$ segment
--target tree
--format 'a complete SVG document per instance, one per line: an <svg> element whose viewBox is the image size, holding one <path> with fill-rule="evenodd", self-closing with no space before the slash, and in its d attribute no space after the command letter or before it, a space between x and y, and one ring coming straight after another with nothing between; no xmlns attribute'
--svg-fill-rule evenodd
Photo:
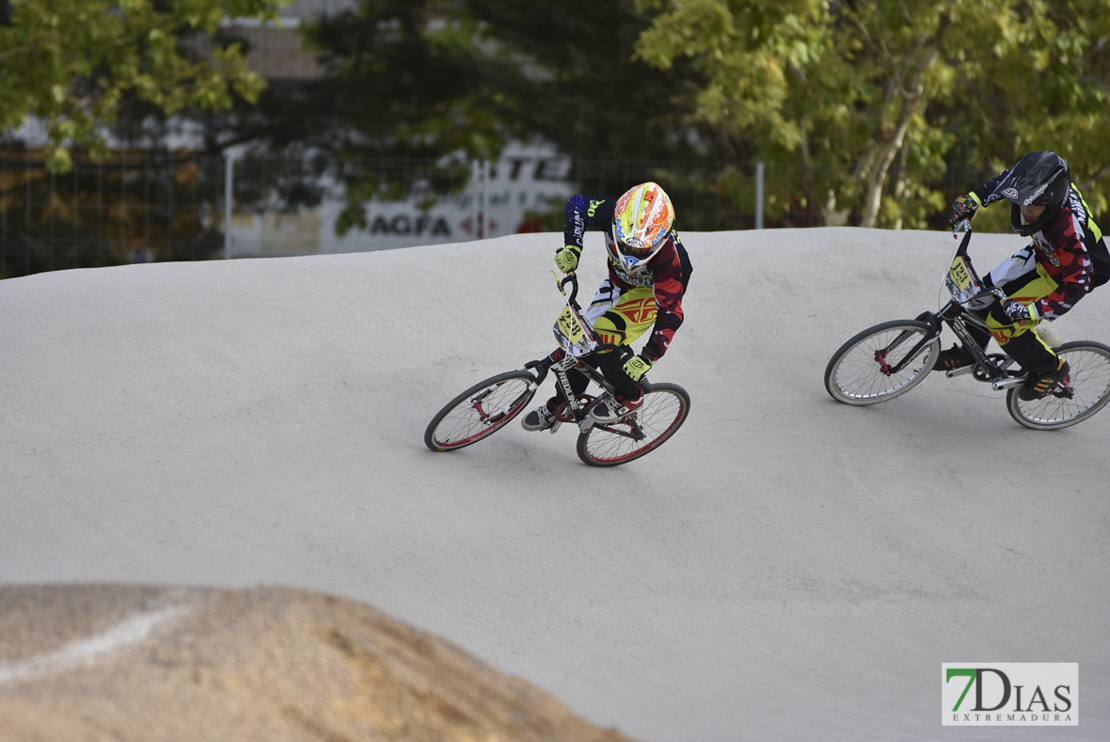
<svg viewBox="0 0 1110 742"><path fill-rule="evenodd" d="M662 69L648 64L634 53L638 40L650 26L650 17L637 9L635 0L566 0L556 3L522 3L511 0L468 0L468 5L485 38L495 41L500 54L525 73L515 88L525 99L517 114L525 130L555 144L564 153L577 160L661 161L704 156L713 152L716 143L689 118L693 77L687 65L680 63Z"/></svg>
<svg viewBox="0 0 1110 742"><path fill-rule="evenodd" d="M340 229L366 225L364 203L374 196L392 198L407 194L415 179L431 186L431 195L461 186L466 178L445 177L444 169L416 166L455 154L460 159L495 158L509 141L540 137L580 164L591 160L636 161L628 177L647 178L649 161L703 155L713 143L693 130L681 106L674 103L689 86L683 82L684 64L661 71L633 57L634 45L650 20L636 9L634 0L569 0L554 4L528 4L513 0L466 0L450 3L427 0L364 0L356 9L303 24L307 42L328 71L324 79L264 92L258 105L212 116L207 127L213 149L231 142L249 143L257 151L322 155L338 165L336 174L346 185L348 206L340 220ZM402 170L377 167L382 158L410 163ZM589 174L580 170L573 175L588 186Z"/></svg>
<svg viewBox="0 0 1110 742"><path fill-rule="evenodd" d="M0 26L0 128L4 132L21 124L30 115L44 121L49 135L48 162L55 173L71 168L70 146L88 147L95 157L104 155L105 145L102 130L116 120L120 103L127 94L154 105L167 115L192 107L215 110L232 106L234 94L250 102L257 99L265 80L246 68L240 44L216 48L205 59L189 49L186 40L199 34L214 35L225 18L276 19L276 10L290 0L34 0L13 0L10 26Z"/></svg>
<svg viewBox="0 0 1110 742"><path fill-rule="evenodd" d="M1066 3L976 0L912 3L894 0L639 0L639 7L654 14L653 24L636 46L641 58L663 69L681 59L691 60L702 75L696 117L734 141L753 143L765 158L796 157L806 174L803 198L818 207L825 224L843 223L852 212L861 226L924 226L929 215L945 208L941 192L924 186L926 179L944 173L953 149L977 164L1012 162L1026 150L1054 147L1083 153L1077 175L1101 181L1110 158L1103 121L1108 87L1107 0L1076 0Z"/></svg>
<svg viewBox="0 0 1110 742"><path fill-rule="evenodd" d="M966 34L965 41L988 49L991 53L963 59L963 77L953 88L953 96L936 102L930 113L954 133L954 143L948 154L949 162L969 162L991 173L1010 166L1029 151L1053 148L1071 163L1072 177L1096 212L1107 212L1107 190L1110 186L1110 129L1107 125L1107 112L1110 108L1110 3L1106 0L1071 0L1065 3L1032 3L994 8L988 23L978 24L982 35ZM1008 214L996 209L999 227L1009 230Z"/></svg>

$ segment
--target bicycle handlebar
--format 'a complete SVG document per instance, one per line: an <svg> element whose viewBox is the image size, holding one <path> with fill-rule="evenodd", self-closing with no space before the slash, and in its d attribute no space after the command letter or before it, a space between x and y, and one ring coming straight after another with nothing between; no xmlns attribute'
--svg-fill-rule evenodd
<svg viewBox="0 0 1110 742"><path fill-rule="evenodd" d="M531 361L524 364L523 368L536 371L535 383L539 385L544 381L549 371L558 359L552 355ZM565 295L565 287L569 282L572 287L568 303L577 312L581 311L576 299L579 286L576 273L572 270L560 280L556 274L558 290ZM593 355L599 352L614 351L619 351L627 347L610 343L596 342L594 349L587 355ZM651 391L651 384L645 377L635 384L645 392Z"/></svg>
<svg viewBox="0 0 1110 742"><path fill-rule="evenodd" d="M567 283L572 283L572 292L567 302L580 312L581 309L576 300L579 285L576 272L572 271L559 281L558 286L561 292L566 293L562 290ZM601 351L616 350L623 347L615 344L597 342L594 352Z"/></svg>
<svg viewBox="0 0 1110 742"><path fill-rule="evenodd" d="M970 222L970 218L964 218L953 226L953 238L959 239L962 232L962 239L954 255L958 257L963 257L975 281L982 285L984 284L983 279L979 276L972 263L968 250L971 236L973 231ZM969 301L979 298L986 294L990 294L1001 300L1008 298L1004 291L997 287L984 285L983 290Z"/></svg>
<svg viewBox="0 0 1110 742"><path fill-rule="evenodd" d="M568 303L577 310L580 308L576 300L578 289L578 283L577 276L575 271L570 271L563 279L558 282L558 287L561 293L565 293L564 287L568 282L572 284L572 291Z"/></svg>

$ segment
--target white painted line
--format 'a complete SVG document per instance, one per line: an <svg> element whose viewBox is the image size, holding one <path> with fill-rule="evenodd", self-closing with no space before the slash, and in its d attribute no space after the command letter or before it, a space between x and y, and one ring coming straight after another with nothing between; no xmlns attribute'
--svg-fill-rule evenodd
<svg viewBox="0 0 1110 742"><path fill-rule="evenodd" d="M13 664L0 666L0 683L22 679L51 670L57 669L99 656L146 639L158 625L176 617L188 610L182 606L171 606L155 611L146 611L132 615L100 634L72 644L58 651Z"/></svg>

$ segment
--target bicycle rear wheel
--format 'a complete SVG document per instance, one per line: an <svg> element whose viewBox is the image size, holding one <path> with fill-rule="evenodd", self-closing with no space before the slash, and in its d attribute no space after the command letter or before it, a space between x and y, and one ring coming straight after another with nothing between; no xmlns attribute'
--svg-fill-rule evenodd
<svg viewBox="0 0 1110 742"><path fill-rule="evenodd" d="M630 462L645 455L660 446L679 429L687 417L690 406L690 399L686 390L676 384L661 383L652 385L650 391L645 392L643 405L616 423L605 425L595 425L579 436L577 443L577 454L584 463L594 466L610 467Z"/></svg>
<svg viewBox="0 0 1110 742"><path fill-rule="evenodd" d="M1060 388L1040 399L1025 401L1018 397L1017 388L1011 388L1007 394L1007 407L1012 417L1023 426L1039 430L1055 430L1071 426L1091 417L1110 402L1110 347L1099 343L1087 341L1076 341L1062 344L1057 350L1058 355L1066 359L1070 367L1070 372L1065 389Z"/></svg>
<svg viewBox="0 0 1110 742"><path fill-rule="evenodd" d="M435 415L427 427L424 436L425 446L434 451L455 450L472 444L490 435L504 426L523 410L537 390L534 376L526 370L515 370L491 377L471 387L456 397Z"/></svg>
<svg viewBox="0 0 1110 742"><path fill-rule="evenodd" d="M849 405L871 405L898 397L922 382L930 372L940 352L939 336L933 337L933 328L926 323L914 320L896 320L877 325L852 337L835 352L825 370L824 381L826 389L835 400ZM906 365L897 372L891 371L905 361Z"/></svg>

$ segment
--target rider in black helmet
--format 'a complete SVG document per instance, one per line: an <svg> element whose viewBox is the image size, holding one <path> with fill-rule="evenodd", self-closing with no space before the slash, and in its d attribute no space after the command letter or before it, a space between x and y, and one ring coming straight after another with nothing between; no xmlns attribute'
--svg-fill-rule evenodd
<svg viewBox="0 0 1110 742"><path fill-rule="evenodd" d="M1066 313L1081 298L1110 277L1110 253L1081 193L1071 181L1069 164L1050 149L1027 154L1016 165L952 203L952 224L972 217L978 208L1003 199L1011 202L1011 225L1020 235L1033 237L1031 243L988 273L986 284L1003 289L1008 299L993 304L985 314L989 334L974 332L984 348L991 336L1030 376L1018 393L1025 400L1043 396L1070 373L1068 365L1037 334L1034 328L1042 321L1052 321ZM967 349L956 346L943 352L934 367L937 371L958 368L975 362Z"/></svg>

